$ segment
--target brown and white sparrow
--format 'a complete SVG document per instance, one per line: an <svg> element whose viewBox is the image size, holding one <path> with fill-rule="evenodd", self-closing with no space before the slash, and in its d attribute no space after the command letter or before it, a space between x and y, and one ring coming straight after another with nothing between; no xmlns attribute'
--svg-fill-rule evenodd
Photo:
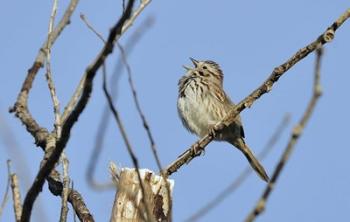
<svg viewBox="0 0 350 222"><path fill-rule="evenodd" d="M177 104L178 112L184 126L191 132L201 137L203 137L211 131L213 126L224 118L234 106L234 104L226 94L223 88L223 72L218 64L210 60L200 61L190 58L193 62L194 68L184 66L187 72L178 82L179 92ZM244 140L244 132L240 117L241 116L237 116L236 120L231 124L215 135L215 140L222 141L227 141L237 148L245 155L251 166L264 181L268 181L269 177L263 167L256 158Z"/></svg>

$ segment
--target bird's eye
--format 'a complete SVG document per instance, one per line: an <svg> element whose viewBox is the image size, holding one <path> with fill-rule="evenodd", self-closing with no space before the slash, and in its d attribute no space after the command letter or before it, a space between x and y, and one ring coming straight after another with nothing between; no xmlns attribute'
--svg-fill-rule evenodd
<svg viewBox="0 0 350 222"><path fill-rule="evenodd" d="M201 71L199 71L199 75L202 76L204 76L204 73Z"/></svg>
<svg viewBox="0 0 350 222"><path fill-rule="evenodd" d="M203 66L203 69L207 69L207 67L205 66Z"/></svg>

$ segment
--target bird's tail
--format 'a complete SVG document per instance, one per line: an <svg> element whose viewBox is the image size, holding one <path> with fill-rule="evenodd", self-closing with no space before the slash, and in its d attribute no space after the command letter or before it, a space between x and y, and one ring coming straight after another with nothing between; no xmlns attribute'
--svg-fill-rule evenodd
<svg viewBox="0 0 350 222"><path fill-rule="evenodd" d="M243 139L239 138L241 139L236 140L233 144L235 146L241 151L242 151L245 156L249 162L252 168L253 168L260 178L267 182L269 181L269 178L264 168L256 158L250 149L245 143Z"/></svg>

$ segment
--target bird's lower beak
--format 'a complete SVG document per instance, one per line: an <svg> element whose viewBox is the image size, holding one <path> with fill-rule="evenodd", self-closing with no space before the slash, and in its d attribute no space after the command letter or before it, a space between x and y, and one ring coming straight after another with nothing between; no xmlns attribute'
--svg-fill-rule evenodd
<svg viewBox="0 0 350 222"><path fill-rule="evenodd" d="M190 59L196 68L198 65L198 61L195 59L191 57L190 58Z"/></svg>
<svg viewBox="0 0 350 222"><path fill-rule="evenodd" d="M184 65L182 66L184 67L186 71L193 70L189 67Z"/></svg>

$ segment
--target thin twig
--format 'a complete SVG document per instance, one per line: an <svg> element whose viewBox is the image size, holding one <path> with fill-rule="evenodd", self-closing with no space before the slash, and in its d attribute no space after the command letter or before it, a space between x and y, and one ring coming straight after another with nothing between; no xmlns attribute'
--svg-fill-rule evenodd
<svg viewBox="0 0 350 222"><path fill-rule="evenodd" d="M287 146L284 151L275 169L271 179L265 189L261 197L256 205L248 215L245 221L250 222L254 221L265 209L266 203L269 197L276 185L277 180L289 159L291 154L294 149L296 143L300 137L303 131L315 108L317 102L322 93L320 82L320 71L322 52L322 45L320 44L316 51L316 58L314 78L313 89L313 94L305 111L301 119L297 125L293 128L290 139Z"/></svg>
<svg viewBox="0 0 350 222"><path fill-rule="evenodd" d="M22 211L21 198L19 186L18 179L16 174L11 172L11 168L10 161L8 161L8 170L10 177L11 187L13 200L13 204L15 216L16 221L19 222L21 218Z"/></svg>
<svg viewBox="0 0 350 222"><path fill-rule="evenodd" d="M200 151L204 151L205 147L214 139L213 134L218 133L224 128L232 123L235 119L237 115L245 109L252 106L254 102L260 98L263 95L271 91L273 85L278 81L281 76L285 73L292 67L316 49L319 45L319 44L323 45L329 42L334 38L336 30L350 17L350 9L347 9L329 28L314 41L305 47L299 50L290 58L284 63L274 69L271 74L266 81L249 95L234 107L225 118L214 126L212 133L208 134L195 143L166 168L165 171L168 176L177 171L181 167L185 164L190 162L194 158L200 155ZM196 149L192 148L196 146Z"/></svg>
<svg viewBox="0 0 350 222"><path fill-rule="evenodd" d="M82 94L84 85L86 80L86 75L83 75L83 76L80 81L78 86L75 91L74 94L69 102L65 108L62 117L62 123L64 123L73 110L74 108L77 104L79 99ZM128 30L136 19L144 9L151 1L152 0L141 0L141 2L139 6L133 13L130 18L127 19L121 29L120 35L113 40L118 42L118 38ZM126 10L123 11L126 12Z"/></svg>
<svg viewBox="0 0 350 222"><path fill-rule="evenodd" d="M125 64L128 76L128 80L133 97L136 108L141 119L149 140L152 152L159 170L161 172L162 168L159 156L158 157L156 145L153 137L151 131L150 127L142 110L140 105L135 86L133 80L131 68L126 58L126 54L123 48L120 44L116 43L121 53L121 58Z"/></svg>
<svg viewBox="0 0 350 222"><path fill-rule="evenodd" d="M86 17L82 12L80 15L80 17L85 24L99 39L100 39L105 45L106 41L102 35L103 34L101 34L97 31L95 29L89 22Z"/></svg>
<svg viewBox="0 0 350 222"><path fill-rule="evenodd" d="M103 90L107 99L110 109L118 126L124 142L127 148L127 150L135 168L140 186L141 190L142 198L141 196L141 201L143 205L146 210L147 215L146 217L148 221L153 221L151 211L145 199L145 190L139 170L139 167L138 160L128 139L125 129L121 120L119 116L119 114L113 103L112 98L109 93L107 88L106 81L106 72L104 69L103 74Z"/></svg>
<svg viewBox="0 0 350 222"><path fill-rule="evenodd" d="M86 77L86 81L84 81L83 91L81 96L77 104L64 122L62 122L62 132L61 136L57 142L55 148L49 158L43 164L38 173L34 182L28 192L24 201L23 207L23 211L21 221L29 221L33 205L33 204L39 193L42 189L45 179L50 173L53 169L59 158L69 139L71 129L86 106L89 100L92 89L92 83L95 76L99 68L100 68L107 57L113 51L115 40L119 38L121 34L121 30L123 26L125 21L130 17L134 0L130 0L128 3L127 8L125 12L116 24L111 30L106 44L93 62L89 65L84 74Z"/></svg>
<svg viewBox="0 0 350 222"><path fill-rule="evenodd" d="M30 186L32 178L31 179L32 174L29 166L27 158L25 158L24 154L16 139L17 139L13 131L6 121L0 113L0 137L3 141L5 145L6 150L13 161L12 161L16 167L17 174L19 178L21 178L22 185L25 190ZM39 220L48 221L47 212L44 207L41 199L38 202L37 213L33 216L37 217L33 220L37 221Z"/></svg>
<svg viewBox="0 0 350 222"><path fill-rule="evenodd" d="M127 60L125 51L121 44L119 42L115 42L120 51L121 55L121 59L125 66L127 71L129 85L132 92L133 97L135 105L147 134L148 138L150 142L151 148L159 170L161 172L162 168L160 160L158 156L156 146L152 135L151 130L144 114L141 108L138 98L136 88L133 81L131 68ZM99 39L105 43L106 42L103 37L88 21L85 15L81 14L80 16L83 21L91 31L97 35ZM108 99L109 97L111 101L112 102L108 101L108 102L113 104L113 100L111 95L109 93L106 86L106 71L105 64L103 64L103 71L104 91ZM169 187L167 182L166 177L163 173L162 175L168 189L169 195L168 193L168 198L170 198L170 196ZM142 181L140 179L140 185ZM120 127L118 123L119 129ZM123 130L125 129L120 129Z"/></svg>
<svg viewBox="0 0 350 222"><path fill-rule="evenodd" d="M54 108L55 124L54 124L57 137L57 139L60 137L61 133L61 122L60 107L56 92L55 87L52 76L51 67L51 50L52 44L51 46L52 41L50 40L52 35L54 24L55 16L56 18L58 0L54 0L52 11L50 18L48 31L46 51L46 75L45 75L47 80L50 93L53 103Z"/></svg>
<svg viewBox="0 0 350 222"><path fill-rule="evenodd" d="M155 159L160 173L163 178L167 192L167 197L169 201L171 198L170 187L168 182L167 181L167 176L162 170L162 165L160 161L160 159L158 155L156 145L152 135L150 127L142 110L139 101L137 94L137 92L133 81L131 68L126 58L126 54L122 46L117 42L117 45L121 53L121 58L125 65L127 72L129 85L132 92L133 97L136 108L141 119L143 124L143 126L146 131L150 144L151 150ZM171 204L172 204L170 201L170 209L172 208ZM173 217L170 214L169 218Z"/></svg>
<svg viewBox="0 0 350 222"><path fill-rule="evenodd" d="M133 23L136 19L147 6L150 2L151 4L151 0L140 0L140 4L138 8L136 10L135 9L133 14L125 23L125 24L122 29L122 33L123 33L129 29L133 24Z"/></svg>
<svg viewBox="0 0 350 222"><path fill-rule="evenodd" d="M61 160L63 168L63 191L61 197L62 195L62 202L60 218L60 222L64 222L67 221L68 208L67 203L70 187L69 188L70 182L69 174L68 172L69 162L67 157L65 153L63 152L61 156Z"/></svg>
<svg viewBox="0 0 350 222"><path fill-rule="evenodd" d="M126 68L128 76L128 80L130 88L131 89L135 105L139 115L142 121L143 127L145 128L148 138L150 142L151 148L152 151L158 167L160 172L162 168L160 160L158 155L157 152L156 146L152 135L151 130L144 114L141 108L137 94L136 88L133 81L132 72L131 68L127 60L127 56L125 51L121 44L117 41L117 46L120 51L121 55L121 60L124 64ZM79 15L81 18L90 30L97 35L99 39L105 43L106 42L101 34L89 23L84 14Z"/></svg>
<svg viewBox="0 0 350 222"><path fill-rule="evenodd" d="M236 177L231 184L224 189L215 197L205 205L196 212L189 217L186 221L191 222L197 221L208 213L216 207L222 202L231 194L237 190L248 177L253 172L251 167L247 166L244 170L242 170L238 177ZM261 151L257 156L259 160L265 159L272 149L286 128L290 120L290 115L286 114L277 128L264 147Z"/></svg>
<svg viewBox="0 0 350 222"><path fill-rule="evenodd" d="M116 185L109 181L102 183L94 179L94 175L96 170L97 163L102 152L103 147L103 142L105 137L105 133L107 129L110 122L109 119L111 113L108 104L104 108L102 116L98 126L95 142L92 153L91 154L86 172L86 177L89 185L93 188L99 190L103 190L112 188L114 189ZM130 54L141 38L148 29L152 26L154 21L153 17L147 17L135 30L125 45L125 52ZM120 57L109 80L110 86L110 94L114 101L117 95L118 81L121 77L122 69L124 66L122 59Z"/></svg>
<svg viewBox="0 0 350 222"><path fill-rule="evenodd" d="M6 187L3 199L1 202L0 209L0 218L8 200L8 198L10 186L11 177L10 164L10 162L12 161L8 160L7 161L8 177L6 185Z"/></svg>

